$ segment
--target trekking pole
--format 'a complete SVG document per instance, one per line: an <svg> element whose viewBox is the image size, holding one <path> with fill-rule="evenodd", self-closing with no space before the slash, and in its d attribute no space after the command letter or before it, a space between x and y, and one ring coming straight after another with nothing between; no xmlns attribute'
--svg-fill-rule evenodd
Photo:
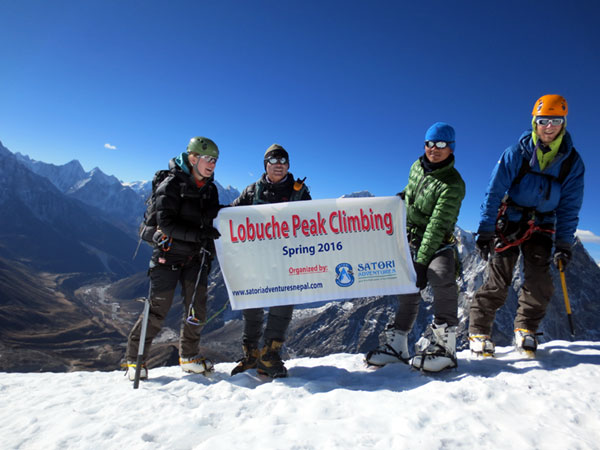
<svg viewBox="0 0 600 450"><path fill-rule="evenodd" d="M202 255L200 269L198 273L195 285L193 294L188 310L188 317L186 318L186 322L192 325L196 326L203 325L200 321L195 315L195 309L196 295L198 288L203 272L205 268L205 263L206 255L210 253L207 249L202 248L200 252Z"/></svg>
<svg viewBox="0 0 600 450"><path fill-rule="evenodd" d="M150 279L150 284L147 298L146 298L144 306L142 322L142 326L138 348L138 350L133 388L138 389L139 385L142 363L143 356L145 344L145 340L149 315L151 292L151 288L152 284Z"/></svg>
<svg viewBox="0 0 600 450"><path fill-rule="evenodd" d="M572 318L572 313L569 300L566 283L564 271L563 262L559 259L558 265L564 298L565 305L571 334L574 338L574 328Z"/></svg>

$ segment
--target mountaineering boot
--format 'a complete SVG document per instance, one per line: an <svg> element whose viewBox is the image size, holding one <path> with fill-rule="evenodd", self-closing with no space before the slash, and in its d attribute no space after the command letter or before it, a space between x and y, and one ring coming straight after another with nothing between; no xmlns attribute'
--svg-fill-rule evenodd
<svg viewBox="0 0 600 450"><path fill-rule="evenodd" d="M275 340L272 340L264 346L260 352L257 364L257 372L272 378L280 378L287 377L287 371L280 356L280 352L283 342Z"/></svg>
<svg viewBox="0 0 600 450"><path fill-rule="evenodd" d="M256 368L259 356L259 351L256 343L248 343L242 345L244 356L242 359L238 360L238 364L234 368L231 373L231 376L238 374L247 370Z"/></svg>
<svg viewBox="0 0 600 450"><path fill-rule="evenodd" d="M407 333L394 328L393 325L389 325L383 333L385 342L376 349L368 352L365 358L366 364L371 366L382 367L387 364L401 362L408 363L409 357L407 338Z"/></svg>
<svg viewBox="0 0 600 450"><path fill-rule="evenodd" d="M439 324L432 323L427 328L422 336L415 345L416 354L411 361L412 367L426 372L438 372L447 369L457 367L456 350L456 327L452 327L445 324Z"/></svg>
<svg viewBox="0 0 600 450"><path fill-rule="evenodd" d="M130 381L135 381L135 374L137 365L136 362L132 361L127 361L125 365L127 369L126 374L126 375ZM140 380L147 380L148 378L148 371L145 364L142 364L142 366L140 370Z"/></svg>
<svg viewBox="0 0 600 450"><path fill-rule="evenodd" d="M514 329L515 337L515 348L518 352L526 354L529 356L534 356L537 349L538 343L535 332L525 329L519 328Z"/></svg>
<svg viewBox="0 0 600 450"><path fill-rule="evenodd" d="M179 361L181 369L185 372L190 373L203 374L207 374L214 371L214 366L212 362L208 359L203 357L198 356L191 358L186 358L180 357Z"/></svg>
<svg viewBox="0 0 600 450"><path fill-rule="evenodd" d="M468 340L469 338L469 347L473 355L481 357L494 357L495 351L495 346L489 335L474 334L470 334Z"/></svg>

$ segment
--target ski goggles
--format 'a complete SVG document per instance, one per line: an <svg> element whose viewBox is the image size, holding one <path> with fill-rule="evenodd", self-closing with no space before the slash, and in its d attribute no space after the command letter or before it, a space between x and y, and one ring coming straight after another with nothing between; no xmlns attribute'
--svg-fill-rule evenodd
<svg viewBox="0 0 600 450"><path fill-rule="evenodd" d="M551 118L545 117L539 117L535 119L536 124L540 125L541 126L546 126L549 124L553 126L558 126L563 124L564 122L564 118L560 117Z"/></svg>
<svg viewBox="0 0 600 450"><path fill-rule="evenodd" d="M447 146L451 143L455 141L434 141L428 140L426 141L425 142L425 146L430 149L434 147L438 147L436 148L441 149L448 147Z"/></svg>
<svg viewBox="0 0 600 450"><path fill-rule="evenodd" d="M202 155L199 157L209 164L210 164L214 163L215 165L218 159L218 158L208 155Z"/></svg>
<svg viewBox="0 0 600 450"><path fill-rule="evenodd" d="M267 162L271 164L286 164L287 160L287 158L285 157L275 158L277 157L271 157L267 159Z"/></svg>

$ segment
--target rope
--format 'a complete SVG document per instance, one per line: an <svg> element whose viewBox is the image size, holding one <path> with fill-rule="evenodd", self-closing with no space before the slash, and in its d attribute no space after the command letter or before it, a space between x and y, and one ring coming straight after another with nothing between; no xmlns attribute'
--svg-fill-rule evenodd
<svg viewBox="0 0 600 450"><path fill-rule="evenodd" d="M507 238L500 230L500 228L496 225L496 231L499 238L503 245L495 248L495 253L500 253L514 246L518 246L529 239L536 232L542 232L551 234L555 234L555 230L543 228L535 224L535 212L533 212L530 219L527 222L528 227L521 237L512 241ZM498 211L496 223L497 225L500 218L503 216L507 209L508 205L506 201L503 201Z"/></svg>

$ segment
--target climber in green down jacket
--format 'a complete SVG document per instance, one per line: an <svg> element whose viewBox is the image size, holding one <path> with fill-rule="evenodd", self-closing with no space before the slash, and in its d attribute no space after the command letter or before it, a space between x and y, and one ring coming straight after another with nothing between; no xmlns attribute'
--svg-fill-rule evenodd
<svg viewBox="0 0 600 450"><path fill-rule="evenodd" d="M389 325L383 333L384 341L382 345L367 354L365 359L368 365L377 366L400 362L410 363L414 368L430 372L436 372L457 366L456 357L456 336L458 300L458 291L456 283L456 253L453 233L465 192L465 183L454 166L455 131L450 125L438 121L428 129L425 136L425 152L411 167L407 186L399 195L405 200L407 221L407 234L417 278L416 285L421 291L429 283L433 293L434 318L416 344L414 358L410 358L407 339L416 319L421 299L420 293L400 295L398 308L393 324Z"/></svg>

